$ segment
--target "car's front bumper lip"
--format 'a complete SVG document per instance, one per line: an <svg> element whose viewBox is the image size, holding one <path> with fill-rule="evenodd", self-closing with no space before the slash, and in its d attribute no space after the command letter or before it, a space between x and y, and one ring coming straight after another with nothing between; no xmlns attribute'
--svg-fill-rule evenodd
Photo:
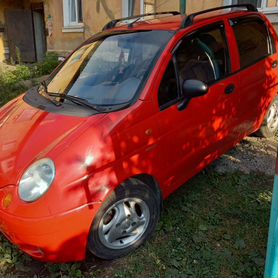
<svg viewBox="0 0 278 278"><path fill-rule="evenodd" d="M92 222L101 204L100 202L95 202L90 204L87 204L62 214L39 218L23 218L12 215L0 209L0 230L10 241L16 245L23 251L35 258L43 261L54 262L64 262L79 261L86 258L87 242Z"/></svg>

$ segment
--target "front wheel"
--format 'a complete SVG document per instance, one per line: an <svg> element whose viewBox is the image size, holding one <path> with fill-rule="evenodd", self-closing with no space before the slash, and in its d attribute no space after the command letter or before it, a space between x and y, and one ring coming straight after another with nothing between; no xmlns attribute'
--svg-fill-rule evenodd
<svg viewBox="0 0 278 278"><path fill-rule="evenodd" d="M147 240L153 232L160 216L160 200L157 200L157 195L150 187L138 180L131 180L117 189L104 203L93 222L89 238L89 250L96 256L102 259L112 260L126 255L133 251Z"/></svg>
<svg viewBox="0 0 278 278"><path fill-rule="evenodd" d="M278 129L278 97L276 97L276 98L273 102L269 108L266 116L262 125L260 129L256 134L261 137L268 138L273 137L277 131Z"/></svg>

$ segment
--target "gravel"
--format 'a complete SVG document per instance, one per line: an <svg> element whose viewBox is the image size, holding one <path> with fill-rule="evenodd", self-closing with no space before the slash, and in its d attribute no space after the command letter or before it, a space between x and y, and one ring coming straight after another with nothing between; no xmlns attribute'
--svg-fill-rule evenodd
<svg viewBox="0 0 278 278"><path fill-rule="evenodd" d="M278 136L270 139L259 138L255 137L248 137L245 139L232 150L228 153L224 155L218 160L213 163L213 166L216 171L220 173L231 173L239 171L248 174L255 172L263 173L267 175L274 175L275 171L275 165L277 152L278 142Z"/></svg>

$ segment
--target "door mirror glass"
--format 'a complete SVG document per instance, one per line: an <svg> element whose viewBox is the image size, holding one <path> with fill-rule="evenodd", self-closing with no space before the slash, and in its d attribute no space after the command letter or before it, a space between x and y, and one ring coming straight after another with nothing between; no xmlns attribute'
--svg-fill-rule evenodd
<svg viewBox="0 0 278 278"><path fill-rule="evenodd" d="M199 80L192 79L190 80L185 80L182 87L183 95L185 99L189 99L202 96L206 94L208 91L208 86L203 82Z"/></svg>
<svg viewBox="0 0 278 278"><path fill-rule="evenodd" d="M184 81L182 88L183 99L181 103L179 103L178 108L181 111L185 109L187 107L193 97L194 98L199 97L204 95L207 94L208 90L208 85L206 84L202 81L193 79L189 79Z"/></svg>

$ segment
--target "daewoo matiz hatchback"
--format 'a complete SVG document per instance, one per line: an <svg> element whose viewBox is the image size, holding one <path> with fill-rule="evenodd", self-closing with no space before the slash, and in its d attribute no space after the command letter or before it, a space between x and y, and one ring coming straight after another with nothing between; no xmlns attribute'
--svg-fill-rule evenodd
<svg viewBox="0 0 278 278"><path fill-rule="evenodd" d="M64 61L45 82L4 106L0 111L0 231L12 242L29 255L43 261L62 262L84 260L87 250L103 259L114 259L128 254L147 240L154 230L160 215L163 200L193 176L234 146L246 136L255 132L265 136L273 136L278 125L277 84L277 35L268 20L251 5L238 5L218 8L187 16L174 12L140 16L113 21L107 24L103 31L85 42Z"/></svg>

